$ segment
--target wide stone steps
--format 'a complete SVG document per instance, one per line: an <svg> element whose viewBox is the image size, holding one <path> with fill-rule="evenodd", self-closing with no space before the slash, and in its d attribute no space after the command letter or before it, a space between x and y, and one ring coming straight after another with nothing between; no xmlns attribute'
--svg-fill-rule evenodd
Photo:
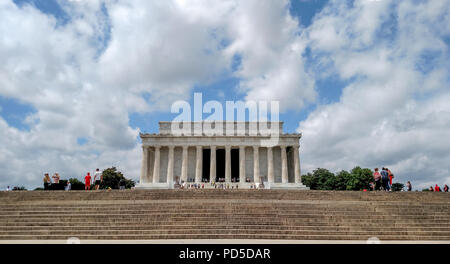
<svg viewBox="0 0 450 264"><path fill-rule="evenodd" d="M233 229L186 229L182 230L178 229L158 230L89 230L82 231L52 230L15 231L0 231L0 236L5 235L9 235L13 236L18 235L27 235L31 236L42 235L52 235L59 236L68 234L81 235L85 234L102 236L111 235L109 236L122 235L175 235L200 234L204 235L213 234L234 234L238 235L249 234L258 234L258 233L278 235L327 235L334 236L343 232L340 230L336 231L324 230L310 230L306 229L300 230L289 230L267 229L263 230L259 229L241 229L237 230ZM385 231L381 230L375 231L369 231L365 230L361 231L349 230L345 230L346 235L383 236L392 235L392 231ZM411 231L395 231L395 235L402 236L410 235L415 236L442 236L442 231Z"/></svg>
<svg viewBox="0 0 450 264"><path fill-rule="evenodd" d="M446 193L414 193L356 192L272 190L202 190L193 190L74 191L69 192L59 191L5 192L0 192L0 240L16 240L39 239L65 240L72 236L81 239L117 239L138 240L161 239L236 239L335 240L366 240L371 237L376 237L382 240L450 240L450 195Z"/></svg>
<svg viewBox="0 0 450 264"><path fill-rule="evenodd" d="M0 236L0 240L66 240L71 237L75 237L81 240L135 240L182 239L247 239L270 240L362 240L364 241L370 238L375 237L381 240L414 240L418 241L431 240L443 240L448 241L450 240L450 236L444 235L425 235L421 236L407 235L398 235L394 234L386 235L369 234L361 235L348 235L344 233L340 233L336 235L325 234L303 235L294 235L264 234L225 234L221 232L206 234L172 234L150 235L141 235L137 234L131 235L92 235L68 232L64 235L37 235L33 236L27 235L4 235Z"/></svg>
<svg viewBox="0 0 450 264"><path fill-rule="evenodd" d="M21 225L10 226L4 225L0 226L0 231L19 231L23 232L34 231L46 231L50 230L54 231L71 230L76 230L80 232L96 230L184 230L201 228L205 230L225 230L229 229L236 230L246 229L265 230L305 230L336 231L343 231L358 230L360 227L350 226L334 226L312 225L297 225L285 226L265 224L241 225L213 225L209 226L201 225L166 225L134 225L126 224L110 226L104 225L100 225L93 223L90 225L80 223L80 225L60 225L41 225L37 226ZM364 231L450 231L450 225L445 227L432 226L430 227L416 227L410 226L406 227L365 227Z"/></svg>
<svg viewBox="0 0 450 264"><path fill-rule="evenodd" d="M420 201L425 202L430 200L435 201L443 201L450 202L450 197L444 193L438 193L416 192L404 193L364 192L315 191L278 190L197 190L171 190L169 194L166 190L136 190L114 191L109 192L101 191L71 191L70 194L63 191L52 191L30 192L25 197L17 192L13 194L8 194L0 193L0 199L6 201L42 201L44 197L48 200L56 200L60 201L69 200L166 200L183 199L187 197L190 199L244 199L248 200L257 199L286 200L320 200L327 201L355 199L369 201Z"/></svg>
<svg viewBox="0 0 450 264"><path fill-rule="evenodd" d="M303 221L298 223L292 222L286 222L266 220L256 222L252 220L244 221L233 221L227 221L227 225L232 226L247 226L261 225L274 226L274 225L291 227L300 226L321 226L363 228L371 228L375 227L383 229L384 228L399 228L408 227L428 228L433 227L437 228L442 227L450 227L450 223L446 222L434 222L418 223L414 220L404 221L398 221L394 222L390 221L384 221L375 225L369 222L353 221L332 222L326 221ZM102 225L106 227L127 226L135 225L146 226L163 226L167 225L174 226L194 226L203 227L211 225L222 225L224 221L214 220L195 220L179 221L167 221L163 222L159 221L114 221L103 222ZM52 226L81 226L85 225L94 226L98 225L98 222L73 221L61 222L46 222L32 221L30 222L18 221L0 223L3 226L11 227L16 226L37 226L50 228Z"/></svg>

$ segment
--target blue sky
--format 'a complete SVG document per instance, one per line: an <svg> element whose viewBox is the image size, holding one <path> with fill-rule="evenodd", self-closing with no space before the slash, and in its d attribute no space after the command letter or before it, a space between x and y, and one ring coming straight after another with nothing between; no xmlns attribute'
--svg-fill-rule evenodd
<svg viewBox="0 0 450 264"><path fill-rule="evenodd" d="M302 174L321 166L334 172L359 166L371 168L389 166L401 183L411 179L417 188L450 181L450 130L449 87L450 1L339 0L256 1L196 1L180 0L166 1L116 0L69 1L61 0L5 0L0 2L0 94L0 162L0 168L4 173L0 178L0 186L23 184L30 188L41 184L41 171L58 172L68 177L80 177L92 168L115 165L131 178L138 180L141 156L139 132L157 133L158 121L173 119L177 115L170 113L170 105L177 100L187 100L192 106L194 93L203 93L203 102L215 100L224 103L230 100L278 100L282 109L279 119L285 123L284 132L302 132L301 147Z"/></svg>

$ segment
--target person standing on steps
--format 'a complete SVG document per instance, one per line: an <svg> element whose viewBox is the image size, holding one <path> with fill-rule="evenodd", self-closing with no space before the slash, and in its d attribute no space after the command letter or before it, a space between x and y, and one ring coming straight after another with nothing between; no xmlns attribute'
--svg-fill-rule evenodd
<svg viewBox="0 0 450 264"><path fill-rule="evenodd" d="M85 177L85 190L90 190L91 181L91 177L89 171Z"/></svg>
<svg viewBox="0 0 450 264"><path fill-rule="evenodd" d="M70 191L71 189L71 185L70 181L67 181L67 183L65 187L65 191Z"/></svg>
<svg viewBox="0 0 450 264"><path fill-rule="evenodd" d="M44 190L49 190L49 186L51 185L51 181L50 177L48 173L45 173L44 176L44 180L43 178L44 184Z"/></svg>
<svg viewBox="0 0 450 264"><path fill-rule="evenodd" d="M375 168L374 171L375 171L373 175L375 183L374 190L379 190L381 186L381 176L378 170L378 168Z"/></svg>
<svg viewBox="0 0 450 264"><path fill-rule="evenodd" d="M121 179L119 182L119 189L121 190L125 190L126 184L125 179Z"/></svg>
<svg viewBox="0 0 450 264"><path fill-rule="evenodd" d="M100 185L103 179L103 175L102 174L99 170L99 168L97 168L95 173L94 174L94 180L95 186L95 190L98 190L99 189L99 185Z"/></svg>
<svg viewBox="0 0 450 264"><path fill-rule="evenodd" d="M381 178L382 186L385 191L389 191L389 176L387 171L386 168L383 167L381 172L380 175L381 173Z"/></svg>
<svg viewBox="0 0 450 264"><path fill-rule="evenodd" d="M412 186L409 180L406 185L407 189L407 191L412 191Z"/></svg>
<svg viewBox="0 0 450 264"><path fill-rule="evenodd" d="M435 192L439 192L442 190L440 188L436 183L435 187L434 191L435 189Z"/></svg>
<svg viewBox="0 0 450 264"><path fill-rule="evenodd" d="M56 173L52 176L53 180L54 185L55 184L59 184L60 178L59 173Z"/></svg>
<svg viewBox="0 0 450 264"><path fill-rule="evenodd" d="M394 177L393 173L387 168L386 169L387 173L388 171L389 183L389 189L393 188L392 187L392 181Z"/></svg>

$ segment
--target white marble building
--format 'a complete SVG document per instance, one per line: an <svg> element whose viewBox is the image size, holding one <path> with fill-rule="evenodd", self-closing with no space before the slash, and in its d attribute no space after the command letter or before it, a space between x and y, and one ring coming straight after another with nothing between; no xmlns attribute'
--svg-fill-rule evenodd
<svg viewBox="0 0 450 264"><path fill-rule="evenodd" d="M254 122L204 122L179 123L169 122L159 122L159 134L141 134L143 153L140 181L136 188L174 188L176 182L180 183L223 182L245 189L263 183L265 189L289 188L300 189L308 189L301 183L299 145L299 141L301 137L300 133L283 134L283 122L258 123ZM175 131L174 127L184 129L183 132ZM211 184L205 184L205 188L211 188Z"/></svg>

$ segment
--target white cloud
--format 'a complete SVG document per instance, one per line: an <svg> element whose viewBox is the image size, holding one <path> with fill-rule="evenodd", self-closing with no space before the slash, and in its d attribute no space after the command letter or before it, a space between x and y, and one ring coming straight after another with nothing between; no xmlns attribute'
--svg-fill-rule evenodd
<svg viewBox="0 0 450 264"><path fill-rule="evenodd" d="M430 185L448 183L450 170L450 154L448 150L450 146L450 107L448 103L450 97L449 84L449 54L448 47L442 39L449 34L448 26L450 6L447 1L424 2L417 5L406 1L399 2L383 1L374 2L364 1L356 1L353 7L346 6L342 1L334 1L315 19L308 31L313 53L326 57L329 74L336 73L343 79L352 80L348 86L344 88L339 102L320 106L299 124L298 130L303 132L303 165L306 172L319 167L326 167L332 170L349 169L357 165L366 166L370 168L388 166L398 176L396 180L403 182L411 179L416 188L424 188ZM431 63L433 67L424 67L427 62L422 55L431 51L440 53ZM384 35L385 25L397 24L393 34ZM394 21L386 22L394 16Z"/></svg>
<svg viewBox="0 0 450 264"><path fill-rule="evenodd" d="M141 153L136 140L139 130L129 127L128 114L132 112L144 113L156 110L168 110L172 101L188 98L194 85L211 83L222 74L230 74L233 56L240 55L242 64L235 76L242 78L241 87L248 94L247 99L278 99L284 101L287 108L301 108L304 103L315 99L314 82L305 71L302 60L305 44L300 36L297 21L290 16L287 1L272 1L262 3L258 1L173 1L157 2L140 0L124 1L61 1L60 5L69 18L65 24L29 5L17 6L10 0L0 2L0 95L14 98L31 105L37 111L24 118L30 127L29 131L16 130L0 118L3 136L0 140L2 151L0 166L4 172L0 180L0 185L13 184L40 185L42 171L59 171L64 177L81 176L89 169L109 165L116 160L132 178L137 179ZM84 145L77 145L78 138L88 139ZM277 85L278 93L273 93L272 85Z"/></svg>
<svg viewBox="0 0 450 264"><path fill-rule="evenodd" d="M230 17L230 22L227 27L227 31L232 41L225 51L232 56L236 54L241 55L241 65L235 75L242 80L240 84L241 91L245 92L247 100L277 100L281 101L282 110L303 108L309 102L314 102L316 98L315 84L313 78L305 69L302 56L305 50L306 43L302 36L302 30L299 26L298 20L290 16L288 1L241 1L234 12Z"/></svg>
<svg viewBox="0 0 450 264"><path fill-rule="evenodd" d="M117 165L130 177L138 180L141 152L137 138L139 130L130 128L128 116L131 112L145 113L157 110L168 110L173 100L189 98L193 86L211 83L225 74L232 74L240 79L238 90L249 100L280 100L283 109L301 109L318 98L315 88L316 80L335 73L345 80L352 80L344 90L339 102L320 106L298 127L303 133L303 169L311 169L316 166L347 169L356 164L371 166L392 166L403 177L410 176L418 180L418 175L426 173L431 181L447 175L449 158L444 149L448 144L448 106L448 46L442 38L449 35L449 8L446 0L423 3L380 1L356 1L352 6L336 0L330 3L308 28L302 28L296 18L290 17L288 1L220 1L182 0L158 2L141 0L121 1L83 1L61 2L62 7L70 18L66 25L30 6L18 7L8 0L0 3L0 95L18 99L38 110L24 118L31 130L23 131L10 126L0 117L0 167L2 171L0 186L25 184L29 187L41 185L42 172L60 172L64 177L81 176L89 170ZM306 67L305 51L310 47L315 67ZM240 56L240 65L234 73L231 67L233 59ZM428 54L438 54L430 65L425 64ZM87 138L86 144L77 145L78 138Z"/></svg>

